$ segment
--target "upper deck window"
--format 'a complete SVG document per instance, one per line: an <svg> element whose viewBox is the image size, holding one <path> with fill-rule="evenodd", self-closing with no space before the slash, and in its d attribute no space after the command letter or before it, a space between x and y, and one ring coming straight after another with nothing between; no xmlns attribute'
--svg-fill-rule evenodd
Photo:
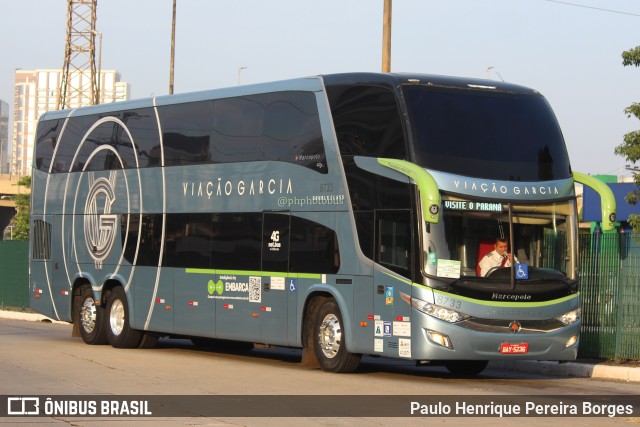
<svg viewBox="0 0 640 427"><path fill-rule="evenodd" d="M555 180L569 178L571 174L567 152L561 132L554 115L545 98L537 94L514 93L484 90L438 88L412 85L403 88L412 125L415 162L427 168L464 176L513 181Z"/></svg>
<svg viewBox="0 0 640 427"><path fill-rule="evenodd" d="M378 86L360 85L338 85L326 87L333 120L341 155L354 155L405 159L406 154L401 117L394 93L390 89Z"/></svg>
<svg viewBox="0 0 640 427"><path fill-rule="evenodd" d="M283 161L304 166L325 174L327 169L320 122L314 93L290 91L251 95L240 97L171 105L162 107L163 137L165 145L165 162L166 166L270 160Z"/></svg>
<svg viewBox="0 0 640 427"><path fill-rule="evenodd" d="M162 152L165 166L185 166L198 164L265 161L282 161L306 167L321 173L328 173L319 115L314 92L286 91L158 106L161 130L157 128L158 122L153 108L145 108L75 116L69 118L59 143L58 139L62 126L62 120L41 121L38 130L36 165L37 169L48 171L53 161L52 172L62 172L162 166ZM98 150L109 145L113 150Z"/></svg>

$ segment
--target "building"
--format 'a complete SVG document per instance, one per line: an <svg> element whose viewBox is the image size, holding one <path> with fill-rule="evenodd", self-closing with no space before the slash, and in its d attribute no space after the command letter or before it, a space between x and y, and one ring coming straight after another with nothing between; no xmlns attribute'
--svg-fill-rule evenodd
<svg viewBox="0 0 640 427"><path fill-rule="evenodd" d="M49 69L27 70L18 69L15 73L14 106L10 174L20 176L29 175L31 171L32 153L38 118L44 113L51 110L56 110L60 93L62 70ZM128 83L120 82L120 74L114 70L101 70L100 75L100 103L106 103L127 100L129 99L130 91ZM90 104L89 97L84 97L77 100L73 108ZM90 78L85 73L76 73L76 75L71 75L70 79L80 80Z"/></svg>
<svg viewBox="0 0 640 427"><path fill-rule="evenodd" d="M10 157L9 134L8 130L9 106L6 102L0 100L0 174L9 174Z"/></svg>

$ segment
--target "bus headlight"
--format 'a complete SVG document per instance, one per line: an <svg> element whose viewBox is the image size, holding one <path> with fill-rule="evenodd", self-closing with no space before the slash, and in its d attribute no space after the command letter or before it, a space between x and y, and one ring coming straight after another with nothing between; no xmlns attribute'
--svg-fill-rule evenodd
<svg viewBox="0 0 640 427"><path fill-rule="evenodd" d="M411 306L428 315L447 322L452 323L460 322L460 321L468 319L470 316L466 314L429 303L416 298L411 298Z"/></svg>
<svg viewBox="0 0 640 427"><path fill-rule="evenodd" d="M579 336L580 335L574 335L569 339L565 345L565 348L568 348L576 344L578 340Z"/></svg>
<svg viewBox="0 0 640 427"><path fill-rule="evenodd" d="M577 309L566 313L560 316L554 318L558 320L567 326L572 324L581 319L581 308L577 308Z"/></svg>
<svg viewBox="0 0 640 427"><path fill-rule="evenodd" d="M450 339L447 335L437 332L429 330L426 330L428 339L433 343L440 346L453 350L453 347Z"/></svg>

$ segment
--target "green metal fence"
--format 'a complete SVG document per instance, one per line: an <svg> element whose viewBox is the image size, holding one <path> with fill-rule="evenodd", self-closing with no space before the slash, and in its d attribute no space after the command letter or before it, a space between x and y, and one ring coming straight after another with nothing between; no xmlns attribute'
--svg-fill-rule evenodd
<svg viewBox="0 0 640 427"><path fill-rule="evenodd" d="M0 308L8 307L25 309L29 307L29 296L28 289L29 285L28 270L28 248L29 242L24 240L12 240L10 241L0 241Z"/></svg>
<svg viewBox="0 0 640 427"><path fill-rule="evenodd" d="M580 269L583 323L579 356L588 357L608 358L618 360L640 360L640 234L580 234Z"/></svg>

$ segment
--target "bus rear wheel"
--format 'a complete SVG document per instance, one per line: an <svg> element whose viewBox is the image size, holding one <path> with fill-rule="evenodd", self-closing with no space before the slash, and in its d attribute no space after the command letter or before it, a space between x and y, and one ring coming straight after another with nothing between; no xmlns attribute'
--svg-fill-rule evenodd
<svg viewBox="0 0 640 427"><path fill-rule="evenodd" d="M450 373L455 376L460 377L466 377L479 375L486 368L488 364L488 360L453 360L445 362L445 366Z"/></svg>
<svg viewBox="0 0 640 427"><path fill-rule="evenodd" d="M352 372L357 369L362 355L349 353L346 348L346 332L339 307L333 298L328 298L321 306L315 318L313 333L315 341L314 350L319 364L322 370L330 372L345 373Z"/></svg>
<svg viewBox="0 0 640 427"><path fill-rule="evenodd" d="M76 315L74 321L78 323L80 334L85 343L91 345L100 345L108 343L105 329L104 310L101 306L96 306L92 289L89 285L84 285L80 291L80 298L76 310Z"/></svg>
<svg viewBox="0 0 640 427"><path fill-rule="evenodd" d="M107 316L106 334L109 342L114 348L135 348L139 346L143 337L143 333L130 327L129 310L126 295L124 290L120 285L112 289L108 297L106 310Z"/></svg>

